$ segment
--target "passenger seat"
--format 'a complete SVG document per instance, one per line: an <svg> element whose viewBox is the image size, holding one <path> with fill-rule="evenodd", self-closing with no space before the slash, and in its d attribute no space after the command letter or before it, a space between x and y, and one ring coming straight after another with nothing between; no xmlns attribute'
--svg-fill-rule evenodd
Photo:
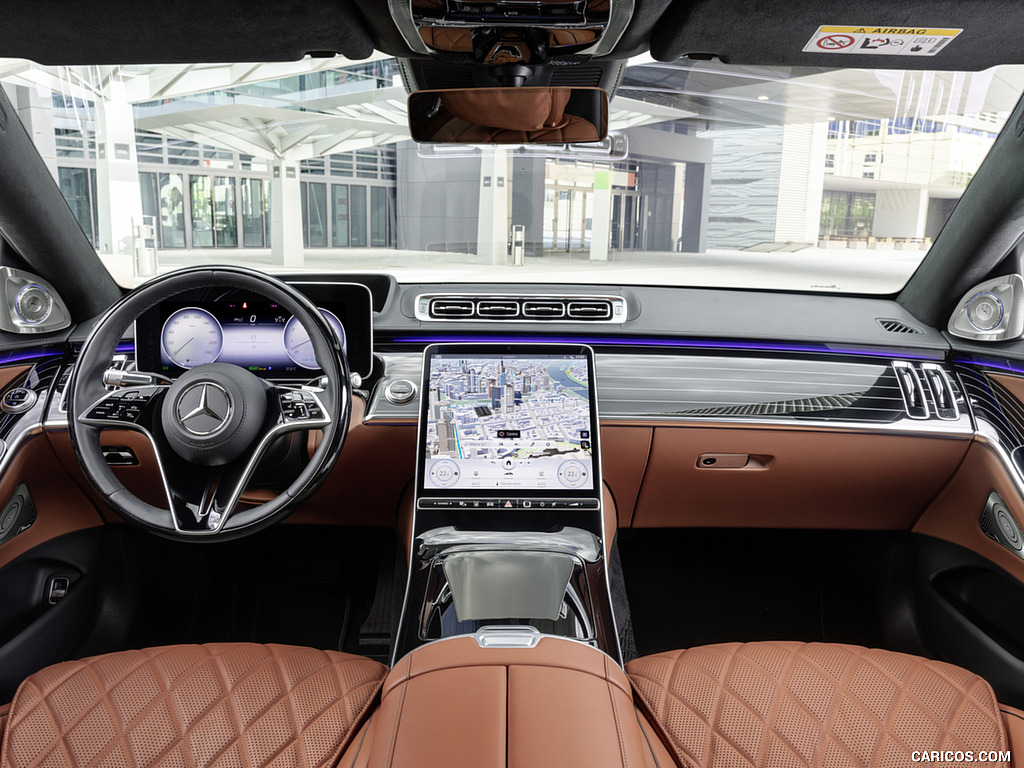
<svg viewBox="0 0 1024 768"><path fill-rule="evenodd" d="M1024 714L1009 707L1000 707L989 684L975 674L950 664L899 653L848 645L792 642L756 642L713 645L646 656L626 665L640 704L681 767L688 768L884 768L920 764L929 766L963 764L971 760L999 767L1010 765L1006 755L1016 746L1024 753Z"/></svg>

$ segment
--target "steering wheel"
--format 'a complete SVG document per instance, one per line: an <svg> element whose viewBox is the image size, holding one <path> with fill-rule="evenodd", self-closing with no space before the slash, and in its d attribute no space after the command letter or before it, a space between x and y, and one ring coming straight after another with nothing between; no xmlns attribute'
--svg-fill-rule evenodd
<svg viewBox="0 0 1024 768"><path fill-rule="evenodd" d="M188 268L154 279L126 295L103 315L81 348L69 387L68 409L70 437L84 474L108 504L124 518L165 537L180 539L228 539L251 533L285 517L322 484L338 456L347 433L352 400L350 371L336 333L316 307L296 289L254 270L227 266ZM172 384L158 383L159 376L132 376L145 384L108 390L103 378L123 334L136 318L162 301L189 290L214 287L256 292L293 314L309 334L316 359L327 381L322 387L275 385L238 366L215 362L192 367ZM144 434L153 447L166 493L168 508L160 509L134 496L115 476L103 456L98 434L105 428L131 429ZM256 507L239 509L239 498L270 445L287 432L321 429L324 437L297 478L278 496Z"/></svg>

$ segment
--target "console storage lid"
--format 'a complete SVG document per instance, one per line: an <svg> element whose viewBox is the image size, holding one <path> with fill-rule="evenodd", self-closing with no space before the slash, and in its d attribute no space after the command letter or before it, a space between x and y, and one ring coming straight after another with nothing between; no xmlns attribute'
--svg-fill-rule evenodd
<svg viewBox="0 0 1024 768"><path fill-rule="evenodd" d="M616 768L647 765L643 735L638 724L628 677L609 656L589 645L561 638L541 635L531 647L522 647L522 630L519 626L508 644L494 643L493 629L423 645L400 660L386 679L369 743L369 768L459 768L563 768L568 765ZM483 648L480 639L491 641Z"/></svg>

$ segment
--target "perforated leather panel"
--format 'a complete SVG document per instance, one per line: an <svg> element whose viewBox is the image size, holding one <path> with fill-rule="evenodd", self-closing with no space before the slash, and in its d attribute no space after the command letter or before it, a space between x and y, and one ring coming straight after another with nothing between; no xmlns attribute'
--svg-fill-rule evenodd
<svg viewBox="0 0 1024 768"><path fill-rule="evenodd" d="M54 665L31 676L22 684L13 700L0 756L0 768L72 768L178 766L182 768L287 766L297 768L316 768L333 764L370 706L387 670L383 665L365 658L341 653L286 646L245 644L215 644L166 647L118 653Z"/></svg>
<svg viewBox="0 0 1024 768"><path fill-rule="evenodd" d="M844 645L762 642L714 645L644 657L631 662L626 668L637 693L681 764L690 768L774 768L806 766L816 768L891 767L911 765L911 753L916 750L1006 750L1006 738L993 691L982 678L952 665L888 651Z"/></svg>

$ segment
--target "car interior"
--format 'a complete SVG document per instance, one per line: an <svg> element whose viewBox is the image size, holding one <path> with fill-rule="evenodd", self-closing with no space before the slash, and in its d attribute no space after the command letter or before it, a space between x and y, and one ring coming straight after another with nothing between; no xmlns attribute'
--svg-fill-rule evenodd
<svg viewBox="0 0 1024 768"><path fill-rule="evenodd" d="M301 4L8 1L0 34L0 768L212 766L785 768L1024 762L1024 116L1020 5L1006 0L922 0L853 6L831 0L749 3L726 0L307 0ZM349 126L339 140L222 109L204 129L241 155L243 127L277 148L266 170L267 258L250 263L200 248L196 182L190 186L193 262L160 250L160 269L139 270L151 235L99 243L42 152L35 105L115 84L150 88L133 109L147 132L197 141L199 118L174 94L189 78L299 62L310 71L387 59L401 103L352 94L319 110ZM817 241L821 194L794 217L811 221L817 257L805 280L792 236L761 236L713 282L636 259L622 271L548 268L540 222L506 226L563 175L582 187L576 157L592 158L582 248L592 261L624 260L624 235L599 223L623 215L618 199L640 171L615 164L685 139L707 158L680 162L665 263L714 255L704 242L722 222L754 230L763 194L727 201L746 182L730 175L751 104L766 102L777 125L816 123L821 143L747 152L786 185L786 163L821 150L849 123L873 140L915 125L911 148L946 130L936 116L973 74L1012 99L994 129L964 120L949 134L986 142L981 164L922 201L914 236L895 238L857 224ZM416 182L393 225L419 233L404 205L459 220L462 182L480 202L467 244L423 233L412 268L331 254L306 258L278 190L314 179L317 162L348 140L381 147L400 136L398 175ZM909 104L905 82L943 84L931 107L876 115L866 86L853 107L840 107L830 76L892 89L891 103ZM118 216L116 162L136 155L116 129L112 105L92 152L112 199L100 202L98 218ZM722 85L713 105L698 84L739 69L756 82L796 82L808 104ZM315 108L237 83L234 89L305 119ZM857 280L878 246L893 254L878 289ZM852 201L879 181L871 170L842 181L823 182ZM505 196L505 168L538 174L531 195ZM348 186L332 201L332 238L355 208ZM309 227L317 204L308 184L292 209ZM134 248L134 275L121 280L109 263ZM902 202L914 190L902 180L885 188ZM300 244L278 259L277 237Z"/></svg>

